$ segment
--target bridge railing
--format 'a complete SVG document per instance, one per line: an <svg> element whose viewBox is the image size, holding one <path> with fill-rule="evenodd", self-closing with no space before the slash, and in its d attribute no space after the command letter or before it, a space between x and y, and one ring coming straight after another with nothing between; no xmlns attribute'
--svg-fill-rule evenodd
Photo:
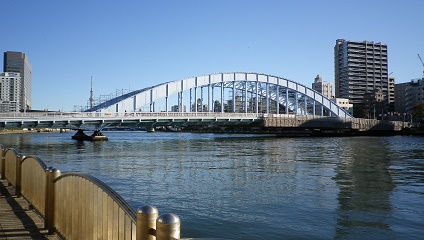
<svg viewBox="0 0 424 240"><path fill-rule="evenodd" d="M17 112L13 113L0 113L0 119L35 119L33 120L42 119L49 119L72 118L128 118L135 117L133 118L148 117L206 117L210 118L214 117L218 118L227 117L236 117L251 118L255 118L259 116L263 116L263 114L249 113L242 113L200 112L34 112L20 113Z"/></svg>
<svg viewBox="0 0 424 240"><path fill-rule="evenodd" d="M13 149L8 149L0 144L0 178L9 182L15 189L17 197L23 196L27 201L44 219L46 228L51 233L55 232L66 239L157 239L180 239L180 221L177 215L171 214L163 214L159 216L156 208L152 206L144 206L136 211L129 206L127 202L106 184L92 176L78 173L66 173L62 175L60 170L47 166L43 161L33 156L24 156L18 153Z"/></svg>

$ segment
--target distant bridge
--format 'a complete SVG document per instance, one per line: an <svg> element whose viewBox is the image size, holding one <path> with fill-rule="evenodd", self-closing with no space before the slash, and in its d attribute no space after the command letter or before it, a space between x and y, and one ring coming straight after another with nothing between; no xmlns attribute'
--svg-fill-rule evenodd
<svg viewBox="0 0 424 240"><path fill-rule="evenodd" d="M331 130L354 131L366 131L370 130L387 131L399 131L406 127L405 123L352 118L347 111L316 91L293 81L270 75L254 73L241 73L236 72L206 75L165 83L128 93L99 104L83 112L46 112L4 113L0 114L0 128L63 128L79 130L90 130L98 133L103 129L108 127L153 128L160 127L183 128L198 130L218 128L222 130L237 131L281 132L287 129L297 129L319 131ZM163 111L156 111L161 103Z"/></svg>
<svg viewBox="0 0 424 240"><path fill-rule="evenodd" d="M307 129L317 131L335 130L356 131L367 131L371 130L380 131L400 131L405 128L409 127L409 123L394 121L352 118L348 117L334 117L310 115L278 114L234 113L209 113L205 112L195 113L163 112L154 112L150 113L142 112L112 113L96 112L44 112L39 113L4 113L0 114L0 128L62 128L79 130L99 131L107 127L127 127L131 128L142 127L146 128L165 127L177 127L190 128L199 130L204 129L219 128L231 131L239 129L246 131L278 132L285 129L299 129L303 130Z"/></svg>
<svg viewBox="0 0 424 240"><path fill-rule="evenodd" d="M294 81L279 77L265 74L255 73L232 72L204 75L165 83L124 94L89 108L86 112L190 112L194 113L203 112L238 113L313 115L339 117L351 117L349 113L332 101L316 91Z"/></svg>

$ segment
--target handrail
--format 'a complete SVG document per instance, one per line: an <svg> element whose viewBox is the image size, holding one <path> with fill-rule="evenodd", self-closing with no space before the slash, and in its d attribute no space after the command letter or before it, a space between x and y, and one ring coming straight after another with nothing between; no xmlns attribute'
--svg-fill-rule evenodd
<svg viewBox="0 0 424 240"><path fill-rule="evenodd" d="M225 117L259 117L264 115L261 113L237 113L223 112L225 113L217 112L34 112L26 113L14 112L12 113L0 113L0 119L3 120L5 119L10 120L16 119L29 120L58 119L96 118L119 118L126 117L124 118L139 117L152 117L150 116L159 117Z"/></svg>
<svg viewBox="0 0 424 240"><path fill-rule="evenodd" d="M31 206L35 208L43 217L45 217L46 205L46 200L45 202L46 194L46 175L47 165L40 159L34 156L27 156L22 159L21 165L21 189L20 193L27 201L31 202Z"/></svg>
<svg viewBox="0 0 424 240"><path fill-rule="evenodd" d="M135 211L114 191L100 180L89 175L76 173L67 173L56 178L53 182L55 187L54 189L53 212L54 212L53 223L59 235L69 238L78 239L86 238L91 239L121 239L130 238L136 234L136 224ZM70 191L73 196L68 196ZM108 227L103 229L103 225ZM114 217L110 218L111 213ZM110 226L116 226L111 229Z"/></svg>
<svg viewBox="0 0 424 240"><path fill-rule="evenodd" d="M89 181L94 183L100 188L104 191L117 202L119 202L121 206L126 212L129 215L135 220L136 218L136 212L120 195L109 186L99 179L87 174L79 173L75 173L71 172L71 173L62 174L53 181L57 182L64 178L72 176L79 177L83 178Z"/></svg>
<svg viewBox="0 0 424 240"><path fill-rule="evenodd" d="M180 221L177 215L171 214L163 214L159 216L157 211L153 214L140 209L157 209L152 206L143 206L136 211L117 193L109 186L100 180L90 175L81 173L66 173L61 175L60 171L52 167L48 167L42 160L34 156L23 156L11 148L7 149L0 144L1 155L0 170L0 177L9 181L15 188L17 197L23 196L29 204L35 208L44 219L46 229L51 233L55 232L67 239L80 239L84 238L103 239L151 239L156 237L166 239L180 239Z"/></svg>

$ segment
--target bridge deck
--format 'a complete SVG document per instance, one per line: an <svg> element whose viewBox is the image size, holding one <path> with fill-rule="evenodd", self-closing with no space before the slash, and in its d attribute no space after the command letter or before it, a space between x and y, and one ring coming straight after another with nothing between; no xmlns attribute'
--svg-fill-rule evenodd
<svg viewBox="0 0 424 240"><path fill-rule="evenodd" d="M33 210L29 210L27 201L21 197L16 197L14 188L8 185L6 180L1 180L0 183L0 239L61 239L56 235L48 235L46 229L44 229L44 220Z"/></svg>

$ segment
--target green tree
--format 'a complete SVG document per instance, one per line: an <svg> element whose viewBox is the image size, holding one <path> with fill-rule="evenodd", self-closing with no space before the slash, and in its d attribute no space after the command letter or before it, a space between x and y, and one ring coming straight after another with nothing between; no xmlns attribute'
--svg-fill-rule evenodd
<svg viewBox="0 0 424 240"><path fill-rule="evenodd" d="M353 110L353 116L356 118L366 118L368 114L368 111L363 107L354 107Z"/></svg>
<svg viewBox="0 0 424 240"><path fill-rule="evenodd" d="M413 119L415 119L419 121L422 121L420 120L424 119L424 103L420 103L422 104L417 105L414 107L413 107L412 111L412 115Z"/></svg>

